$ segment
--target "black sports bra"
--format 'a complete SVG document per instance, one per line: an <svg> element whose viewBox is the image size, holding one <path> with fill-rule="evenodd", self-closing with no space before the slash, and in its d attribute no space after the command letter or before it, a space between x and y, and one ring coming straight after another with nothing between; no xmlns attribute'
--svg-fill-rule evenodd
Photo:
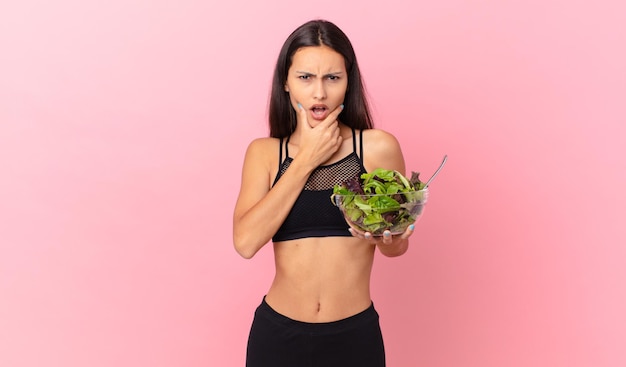
<svg viewBox="0 0 626 367"><path fill-rule="evenodd" d="M275 242L291 240L308 237L345 236L351 236L344 218L338 208L330 200L334 186L352 178L357 177L366 172L362 160L363 155L362 136L362 130L359 135L359 156L356 152L357 148L354 128L352 129L353 143L353 152L340 160L331 164L317 167L310 175L303 189L285 220L272 239ZM287 149L289 138L285 141L285 161L282 160L282 154L283 138L280 141L279 170L273 184L277 182L287 169L292 161Z"/></svg>

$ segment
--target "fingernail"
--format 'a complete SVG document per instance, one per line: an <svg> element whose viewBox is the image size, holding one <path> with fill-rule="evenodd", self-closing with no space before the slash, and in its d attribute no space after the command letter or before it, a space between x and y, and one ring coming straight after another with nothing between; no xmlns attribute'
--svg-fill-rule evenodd
<svg viewBox="0 0 626 367"><path fill-rule="evenodd" d="M386 231L382 234L386 237L389 237L391 235L390 232Z"/></svg>
<svg viewBox="0 0 626 367"><path fill-rule="evenodd" d="M368 239L371 237L371 234L369 233L365 233L364 236L367 240Z"/></svg>
<svg viewBox="0 0 626 367"><path fill-rule="evenodd" d="M416 225L412 224L410 226L409 224L409 229L412 230L414 230L415 226Z"/></svg>
<svg viewBox="0 0 626 367"><path fill-rule="evenodd" d="M344 108L344 104L341 104L340 107L343 111Z"/></svg>
<svg viewBox="0 0 626 367"><path fill-rule="evenodd" d="M303 108L301 104L299 103L297 103L298 108L301 109Z"/></svg>

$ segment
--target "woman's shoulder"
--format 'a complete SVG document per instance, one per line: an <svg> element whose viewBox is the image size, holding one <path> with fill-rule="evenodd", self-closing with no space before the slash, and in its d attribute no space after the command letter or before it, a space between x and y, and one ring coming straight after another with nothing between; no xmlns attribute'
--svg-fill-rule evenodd
<svg viewBox="0 0 626 367"><path fill-rule="evenodd" d="M384 130L378 129L367 129L362 131L363 137L363 145L368 149L375 149L377 148L385 150L400 147L397 138L392 134Z"/></svg>
<svg viewBox="0 0 626 367"><path fill-rule="evenodd" d="M280 139L266 137L264 138L256 138L250 142L246 151L243 164L243 176L246 177L245 182L255 182L264 186L266 182L269 188L269 181L276 173L279 162L279 143Z"/></svg>
<svg viewBox="0 0 626 367"><path fill-rule="evenodd" d="M256 138L251 141L248 146L248 151L256 153L262 153L266 151L272 151L278 149L280 139L271 137L259 137L261 138Z"/></svg>
<svg viewBox="0 0 626 367"><path fill-rule="evenodd" d="M264 137L260 138L257 138L251 141L247 148L245 161L257 165L268 167L276 161L278 160L280 143L280 139L269 137Z"/></svg>
<svg viewBox="0 0 626 367"><path fill-rule="evenodd" d="M368 171L378 168L392 169L404 172L404 160L400 144L394 135L386 131L378 129L368 129L363 131L363 144L364 154L363 158L365 167Z"/></svg>

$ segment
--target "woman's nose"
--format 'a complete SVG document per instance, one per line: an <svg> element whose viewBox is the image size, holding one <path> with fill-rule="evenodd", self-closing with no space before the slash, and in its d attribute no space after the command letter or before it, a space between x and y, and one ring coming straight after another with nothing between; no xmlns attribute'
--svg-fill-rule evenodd
<svg viewBox="0 0 626 367"><path fill-rule="evenodd" d="M324 86L323 80L319 80L315 82L314 96L313 96L315 99L322 100L326 98L325 84Z"/></svg>

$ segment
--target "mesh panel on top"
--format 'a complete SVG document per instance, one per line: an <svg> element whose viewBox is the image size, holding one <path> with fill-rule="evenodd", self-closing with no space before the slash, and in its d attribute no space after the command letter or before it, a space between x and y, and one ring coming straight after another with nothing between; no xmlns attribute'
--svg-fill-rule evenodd
<svg viewBox="0 0 626 367"><path fill-rule="evenodd" d="M359 176L364 170L359 159L353 151L352 153L340 160L334 163L316 168L309 177L305 185L304 190L315 191L331 189L337 184L341 184L345 181ZM287 157L282 165L277 177L280 178L288 168L292 161L292 157Z"/></svg>

